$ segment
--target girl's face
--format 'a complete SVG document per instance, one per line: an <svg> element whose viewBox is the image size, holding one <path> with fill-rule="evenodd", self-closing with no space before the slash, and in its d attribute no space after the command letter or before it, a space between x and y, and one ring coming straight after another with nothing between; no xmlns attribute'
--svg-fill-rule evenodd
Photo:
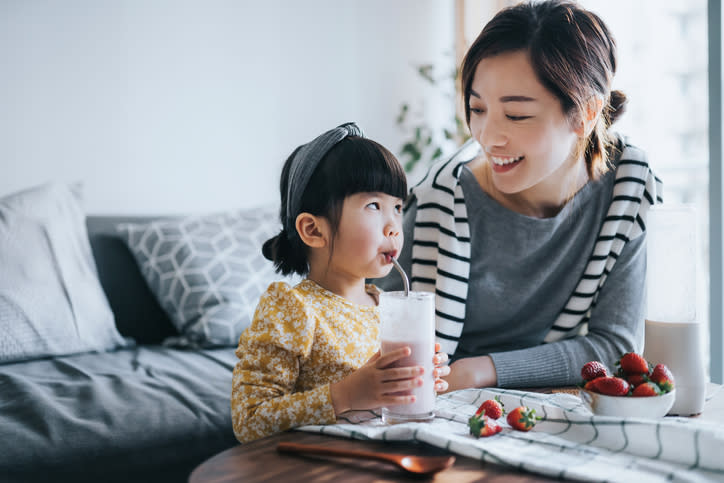
<svg viewBox="0 0 724 483"><path fill-rule="evenodd" d="M493 184L497 190L508 195L520 193L541 201L558 196L576 161L571 159L578 137L572 123L564 113L560 101L541 84L532 67L526 51L514 51L483 59L477 66L471 87L470 106L470 125L471 133L484 149L486 158L491 167Z"/></svg>
<svg viewBox="0 0 724 483"><path fill-rule="evenodd" d="M389 257L397 257L403 244L402 223L402 199L384 193L372 192L361 192L346 197L343 203L341 217L335 238L329 270L335 271L337 276L350 279L383 277L389 273L392 267Z"/></svg>

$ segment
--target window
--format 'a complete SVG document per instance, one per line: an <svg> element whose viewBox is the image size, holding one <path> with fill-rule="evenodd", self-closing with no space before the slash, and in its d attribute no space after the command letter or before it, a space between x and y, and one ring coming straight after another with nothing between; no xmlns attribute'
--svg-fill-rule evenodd
<svg viewBox="0 0 724 483"><path fill-rule="evenodd" d="M646 150L650 163L663 182L665 203L689 203L695 205L698 221L698 244L697 319L703 326L702 350L709 368L709 170L708 122L709 118L708 91L707 0L694 0L687 2L644 0L633 2L625 0L578 0L582 5L598 14L607 24L617 40L619 64L613 87L624 91L630 100L627 111L614 128L630 137L635 144Z"/></svg>

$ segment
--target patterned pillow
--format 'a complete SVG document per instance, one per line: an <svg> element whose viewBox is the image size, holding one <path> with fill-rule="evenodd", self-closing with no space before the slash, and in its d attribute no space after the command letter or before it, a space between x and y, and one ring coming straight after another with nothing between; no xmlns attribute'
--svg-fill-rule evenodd
<svg viewBox="0 0 724 483"><path fill-rule="evenodd" d="M279 232L278 209L274 207L264 207L257 209L168 220L160 220L142 224L119 224L117 229L133 253L150 288L178 330L181 336L166 339L165 345L200 347L235 346L242 332L251 322L259 298L272 281L284 279L281 275L276 274L272 263L264 258L261 252L262 243Z"/></svg>
<svg viewBox="0 0 724 483"><path fill-rule="evenodd" d="M0 363L12 362L92 351L106 351L131 344L131 340L124 340L115 327L115 319L99 280L86 229L84 212L79 201L80 195L65 184L51 183L0 198Z"/></svg>

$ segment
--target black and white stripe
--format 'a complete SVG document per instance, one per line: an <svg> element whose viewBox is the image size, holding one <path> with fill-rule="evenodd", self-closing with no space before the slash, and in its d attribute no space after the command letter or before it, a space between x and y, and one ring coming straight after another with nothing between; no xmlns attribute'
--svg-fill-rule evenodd
<svg viewBox="0 0 724 483"><path fill-rule="evenodd" d="M479 154L480 145L472 139L461 147L451 158L432 167L427 176L412 190L417 201L417 213L413 235L411 280L413 290L427 291L436 293L436 335L443 351L454 355L463 328L470 270L470 232L462 190L458 181L461 166ZM627 144L617 165L612 201L586 268L575 290L544 339L547 343L586 333L588 321L599 292L622 250L626 242L639 236L645 231L646 214L650 206L661 202L661 182L650 169L644 152Z"/></svg>
<svg viewBox="0 0 724 483"><path fill-rule="evenodd" d="M469 226L462 190L458 182L460 169L464 163L474 158L479 152L480 148L477 142L469 141L448 160L434 166L425 178L413 190L417 200L417 212L413 236L411 282L413 290L434 292L436 296L436 337L443 351L453 355L461 334L465 317L465 301L467 297L471 247Z"/></svg>

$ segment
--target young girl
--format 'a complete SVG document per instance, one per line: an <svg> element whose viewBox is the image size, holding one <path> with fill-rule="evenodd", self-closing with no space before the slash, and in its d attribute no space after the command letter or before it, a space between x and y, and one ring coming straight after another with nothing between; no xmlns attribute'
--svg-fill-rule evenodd
<svg viewBox="0 0 724 483"><path fill-rule="evenodd" d="M391 259L396 257L402 246L402 203L407 191L405 175L394 155L377 143L364 138L356 125L349 123L331 130L295 150L283 166L280 186L282 231L264 244L263 255L274 262L280 273L306 275L306 279L293 287L283 282L273 283L261 297L251 326L242 334L236 353L239 359L233 374L231 408L234 433L239 441L246 442L302 425L334 423L344 411L371 409L414 402L414 396L398 394L422 384L422 366L389 368L390 364L409 355L409 348L405 347L381 357L379 351L379 325L376 287L365 284L365 279L384 276L392 270ZM447 375L448 367L437 367L435 377ZM435 364L443 364L447 359L446 354L437 354ZM437 379L436 389L443 392L448 384Z"/></svg>

